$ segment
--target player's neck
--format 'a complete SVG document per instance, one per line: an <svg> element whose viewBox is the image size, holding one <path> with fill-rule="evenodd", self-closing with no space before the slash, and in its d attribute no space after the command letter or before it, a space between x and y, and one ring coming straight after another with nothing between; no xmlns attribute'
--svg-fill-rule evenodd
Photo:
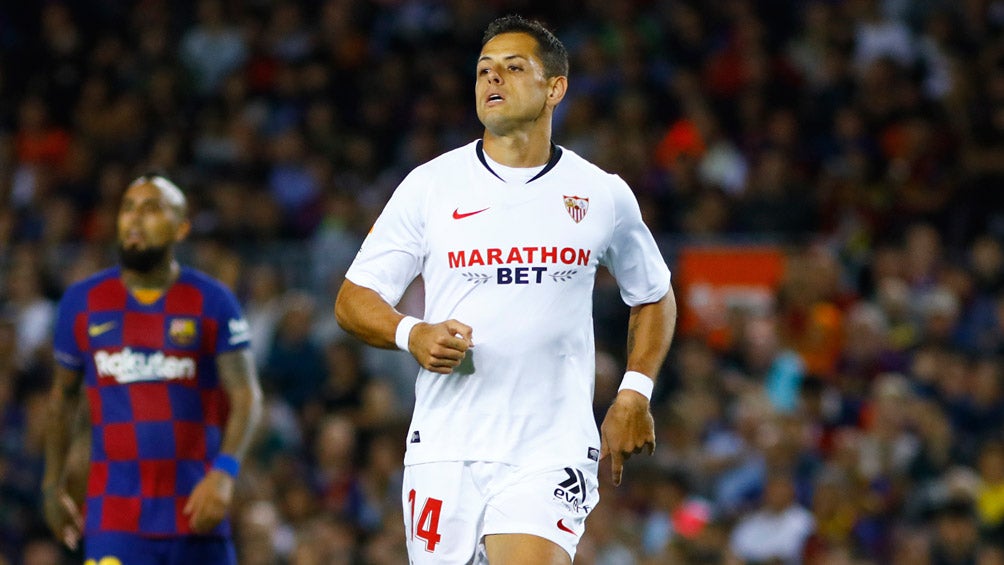
<svg viewBox="0 0 1004 565"><path fill-rule="evenodd" d="M550 123L546 128L540 127L530 131L524 131L510 132L503 135L497 135L486 129L483 140L485 153L493 160L502 165L519 168L536 167L544 165L550 160L551 154Z"/></svg>
<svg viewBox="0 0 1004 565"><path fill-rule="evenodd" d="M127 288L133 291L140 290L163 290L170 286L178 277L180 273L180 266L175 259L170 259L169 261L146 272L140 272L122 267L122 278L124 283Z"/></svg>

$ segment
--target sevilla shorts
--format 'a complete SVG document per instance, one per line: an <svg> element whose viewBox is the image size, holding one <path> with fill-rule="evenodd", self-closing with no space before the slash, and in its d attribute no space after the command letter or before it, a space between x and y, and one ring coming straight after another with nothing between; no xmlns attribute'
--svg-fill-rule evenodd
<svg viewBox="0 0 1004 565"><path fill-rule="evenodd" d="M588 460L571 466L530 469L502 463L459 461L426 463L406 466L404 474L403 502L408 551L411 565L453 563L487 563L483 537L494 534L532 534L556 543L574 559L576 547L584 531L586 517L599 500L596 462Z"/></svg>
<svg viewBox="0 0 1004 565"><path fill-rule="evenodd" d="M84 565L237 565L236 554L230 539L208 536L191 536L164 538L150 538L129 534L114 532L88 534L84 537Z"/></svg>

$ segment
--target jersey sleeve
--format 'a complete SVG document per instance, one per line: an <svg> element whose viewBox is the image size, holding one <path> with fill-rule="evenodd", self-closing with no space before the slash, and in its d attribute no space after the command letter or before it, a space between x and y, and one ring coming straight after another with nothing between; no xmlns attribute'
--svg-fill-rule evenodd
<svg viewBox="0 0 1004 565"><path fill-rule="evenodd" d="M613 234L608 248L601 261L611 272L617 281L623 301L630 307L658 301L668 292L670 284L670 272L648 227L644 224L636 198L626 183L618 177L612 175L611 192L615 217Z"/></svg>
<svg viewBox="0 0 1004 565"><path fill-rule="evenodd" d="M84 358L75 336L75 330L76 320L84 302L80 292L72 286L63 296L58 305L53 335L53 347L55 360L62 366L71 370L80 371L84 369Z"/></svg>
<svg viewBox="0 0 1004 565"><path fill-rule="evenodd" d="M427 184L422 181L418 169L409 174L398 187L377 219L346 274L346 278L356 284L373 290L390 305L397 305L408 286L422 270L426 253L424 212Z"/></svg>
<svg viewBox="0 0 1004 565"><path fill-rule="evenodd" d="M234 295L224 287L220 286L214 316L217 322L216 349L216 354L250 348L250 326L243 314L239 303Z"/></svg>

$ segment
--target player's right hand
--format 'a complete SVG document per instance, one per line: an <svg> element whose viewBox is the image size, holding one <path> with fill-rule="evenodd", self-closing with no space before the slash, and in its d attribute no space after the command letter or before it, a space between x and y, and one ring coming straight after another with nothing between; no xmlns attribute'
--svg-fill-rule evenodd
<svg viewBox="0 0 1004 565"><path fill-rule="evenodd" d="M232 504L234 487L234 478L219 469L211 469L194 488L182 511L184 515L189 517L189 524L193 532L197 534L206 534L218 525L224 519Z"/></svg>
<svg viewBox="0 0 1004 565"><path fill-rule="evenodd" d="M600 427L601 441L600 461L604 460L609 454L611 458L612 479L615 487L621 483L624 464L632 455L645 452L652 456L655 448L655 434L654 421L647 398L636 391L630 390L621 390L608 410Z"/></svg>
<svg viewBox="0 0 1004 565"><path fill-rule="evenodd" d="M467 349L473 347L472 336L472 328L456 320L451 319L436 324L420 323L413 328L409 337L409 350L422 367L432 372L443 374L450 374L465 358Z"/></svg>
<svg viewBox="0 0 1004 565"><path fill-rule="evenodd" d="M77 548L83 529L83 518L78 507L64 487L60 486L45 486L42 491L43 495L43 511L46 522L49 528L62 543L72 550Z"/></svg>

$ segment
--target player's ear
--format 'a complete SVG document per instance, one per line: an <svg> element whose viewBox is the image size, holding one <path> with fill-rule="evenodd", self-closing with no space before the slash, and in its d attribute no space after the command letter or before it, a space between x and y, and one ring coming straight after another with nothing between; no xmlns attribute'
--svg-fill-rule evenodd
<svg viewBox="0 0 1004 565"><path fill-rule="evenodd" d="M184 219L178 226L175 236L175 242L180 242L184 240L189 234L191 230L191 223L189 219Z"/></svg>
<svg viewBox="0 0 1004 565"><path fill-rule="evenodd" d="M548 79L548 104L553 107L560 103L565 95L568 86L567 77L563 76L556 76Z"/></svg>

